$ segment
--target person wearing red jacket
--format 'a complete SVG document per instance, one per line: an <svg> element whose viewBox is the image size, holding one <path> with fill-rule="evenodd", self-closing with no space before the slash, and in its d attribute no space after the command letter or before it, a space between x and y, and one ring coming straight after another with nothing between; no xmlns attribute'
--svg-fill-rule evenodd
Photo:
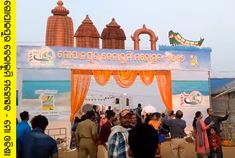
<svg viewBox="0 0 235 158"><path fill-rule="evenodd" d="M214 158L222 158L221 149L221 140L220 136L216 133L216 131L214 127L213 126L210 130L210 134L209 139L211 151L211 157Z"/></svg>

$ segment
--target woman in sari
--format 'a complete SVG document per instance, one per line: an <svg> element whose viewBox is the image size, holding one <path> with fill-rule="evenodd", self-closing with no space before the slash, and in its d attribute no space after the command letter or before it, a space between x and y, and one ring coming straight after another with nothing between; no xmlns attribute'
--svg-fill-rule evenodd
<svg viewBox="0 0 235 158"><path fill-rule="evenodd" d="M212 122L208 125L206 125L202 119L203 116L201 112L199 111L198 110L195 114L195 116L193 122L193 126L195 131L196 141L195 148L197 155L198 158L205 158L209 156L210 152L210 148L208 138L206 129L207 130L211 125L215 124Z"/></svg>

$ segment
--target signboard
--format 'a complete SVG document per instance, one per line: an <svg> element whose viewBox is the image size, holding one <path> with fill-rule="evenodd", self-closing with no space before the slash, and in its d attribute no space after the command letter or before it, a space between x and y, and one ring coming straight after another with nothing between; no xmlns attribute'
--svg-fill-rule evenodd
<svg viewBox="0 0 235 158"><path fill-rule="evenodd" d="M54 110L55 107L54 102L54 95L57 94L57 90L38 90L34 93L39 94L39 99L41 103L42 110L46 111L53 110Z"/></svg>
<svg viewBox="0 0 235 158"><path fill-rule="evenodd" d="M17 46L17 68L62 68L75 69L116 70L201 70L206 71L210 70L210 56L211 48L182 47L184 46L160 46L158 51L146 50L132 50L110 49L96 49L84 48L62 47L44 47L22 46Z"/></svg>

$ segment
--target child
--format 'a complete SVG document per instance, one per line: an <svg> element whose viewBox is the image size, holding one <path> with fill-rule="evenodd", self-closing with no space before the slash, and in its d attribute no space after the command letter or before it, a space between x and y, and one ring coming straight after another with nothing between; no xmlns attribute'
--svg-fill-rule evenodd
<svg viewBox="0 0 235 158"><path fill-rule="evenodd" d="M221 147L220 149L221 145L221 140L219 136L216 132L214 127L213 126L210 130L210 134L209 139L211 150L211 157L214 158L222 158L221 151Z"/></svg>

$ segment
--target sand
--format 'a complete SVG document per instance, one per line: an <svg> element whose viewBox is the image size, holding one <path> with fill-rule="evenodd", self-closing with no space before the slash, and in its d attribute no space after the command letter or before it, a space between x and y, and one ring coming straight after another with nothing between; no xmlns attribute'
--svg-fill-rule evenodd
<svg viewBox="0 0 235 158"><path fill-rule="evenodd" d="M167 142L162 143L161 148L161 154L162 158L171 158L170 142L169 141L165 141ZM185 158L196 158L196 154L194 150L194 145L193 143L189 143L187 144L186 145L186 149ZM235 154L235 147L223 147L224 158L233 158ZM60 158L77 158L77 151L73 151L69 152L60 154ZM99 157L97 158L101 158L103 157Z"/></svg>
<svg viewBox="0 0 235 158"><path fill-rule="evenodd" d="M71 124L69 120L70 110L70 98L68 94L62 94L64 95L57 96L56 99L55 104L56 106L55 115L49 119L49 124L47 128L48 129L58 129L62 131L62 135L58 137L60 137L65 138L67 141L67 145L68 143L69 145ZM173 105L174 110L176 110L181 109L184 113L184 117L182 117L186 120L187 124L186 132L189 133L192 129L191 125L194 115L195 112L199 110L203 112L204 114L206 113L206 109L209 105L209 97L207 96L203 96L203 100L201 105L193 106L185 106L180 105L180 102L179 95L174 95L173 98L174 107ZM22 101L22 105L21 105L17 107L17 111L18 113L24 110L29 111L30 114L36 114L41 111L40 106L40 101L37 99L28 99ZM194 144L190 143L186 145L186 149L185 158L196 158L196 155L194 149ZM162 147L162 154L161 152L162 158L171 158L170 153L170 147L169 142L164 142L161 147ZM235 154L235 147L223 147L224 157L225 158L233 158ZM60 153L60 158L68 158L72 157L76 158L77 156L76 157L77 152L75 151L72 151L64 153ZM50 136L51 135L58 133L58 130L56 131L51 130ZM97 158L105 158L101 156Z"/></svg>

